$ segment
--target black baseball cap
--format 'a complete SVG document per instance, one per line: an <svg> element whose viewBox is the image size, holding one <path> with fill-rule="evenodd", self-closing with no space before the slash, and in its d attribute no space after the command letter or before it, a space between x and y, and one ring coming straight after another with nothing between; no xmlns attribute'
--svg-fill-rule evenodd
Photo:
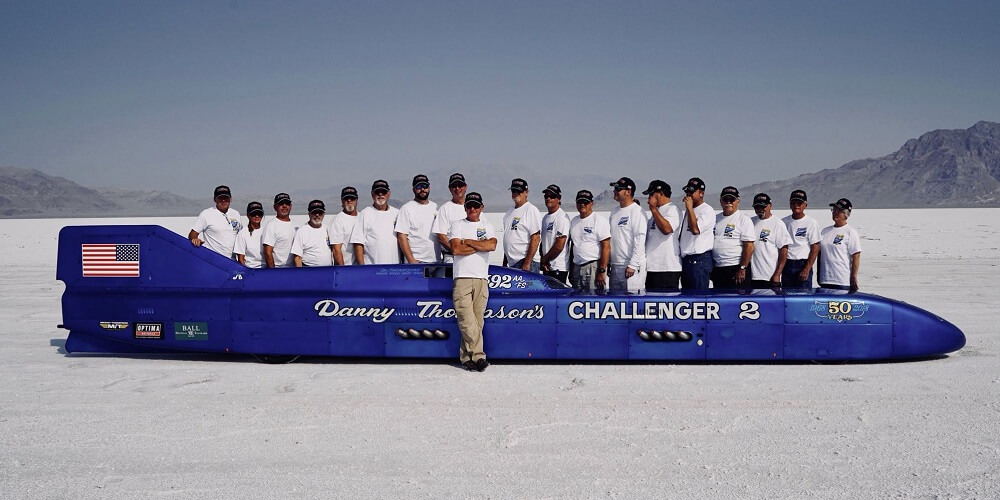
<svg viewBox="0 0 1000 500"><path fill-rule="evenodd" d="M225 185L221 185L216 187L214 191L213 199L221 197L231 197L231 192L229 187Z"/></svg>
<svg viewBox="0 0 1000 500"><path fill-rule="evenodd" d="M430 183L427 176L422 174L417 174L419 175L414 176L412 180L412 187L417 187L423 183L429 187Z"/></svg>
<svg viewBox="0 0 1000 500"><path fill-rule="evenodd" d="M739 200L740 196L738 189L733 186L728 186L723 189L721 193L720 198L733 197Z"/></svg>
<svg viewBox="0 0 1000 500"><path fill-rule="evenodd" d="M264 209L261 203L256 201L251 201L253 202L248 203L246 210L247 215L250 216L255 214L264 215Z"/></svg>
<svg viewBox="0 0 1000 500"><path fill-rule="evenodd" d="M649 183L648 189L642 192L643 195L649 195L655 192L662 192L665 196L670 197L671 195L671 189L670 185L665 182L661 180L654 180Z"/></svg>
<svg viewBox="0 0 1000 500"><path fill-rule="evenodd" d="M636 188L635 184L633 180L627 177L622 177L615 182L609 184L614 187L616 191L620 189L627 189L634 193Z"/></svg>
<svg viewBox="0 0 1000 500"><path fill-rule="evenodd" d="M390 191L389 185L387 181L380 179L375 181L372 185L371 190L372 193L379 191L386 191L386 192Z"/></svg>
<svg viewBox="0 0 1000 500"><path fill-rule="evenodd" d="M308 211L310 214L318 212L322 212L325 213L325 203L321 200L311 200L308 205Z"/></svg>
<svg viewBox="0 0 1000 500"><path fill-rule="evenodd" d="M358 194L357 189L352 186L347 186L342 189L341 194L341 200L348 199L358 199Z"/></svg>
<svg viewBox="0 0 1000 500"><path fill-rule="evenodd" d="M511 181L511 186L510 184L509 190L516 192L523 192L528 190L528 182L520 178L516 178Z"/></svg>
<svg viewBox="0 0 1000 500"><path fill-rule="evenodd" d="M576 196L576 202L578 203L583 202L588 204L594 202L594 197L591 191L587 190L579 190Z"/></svg>
<svg viewBox="0 0 1000 500"><path fill-rule="evenodd" d="M805 202L807 201L807 196L805 190L794 190L790 195L789 201L795 201L797 200Z"/></svg>
<svg viewBox="0 0 1000 500"><path fill-rule="evenodd" d="M756 207L759 206L766 206L772 204L771 199L768 194L764 193L759 193L754 197L752 206Z"/></svg>
<svg viewBox="0 0 1000 500"><path fill-rule="evenodd" d="M550 184L543 190L543 194L547 194L554 198L562 199L561 191L560 187L554 184Z"/></svg>
<svg viewBox="0 0 1000 500"><path fill-rule="evenodd" d="M836 203L831 203L830 206L841 210L850 213L853 207L850 200L846 198L842 198L835 202Z"/></svg>
<svg viewBox="0 0 1000 500"><path fill-rule="evenodd" d="M278 205L286 202L290 204L292 203L290 196L286 193L278 193L274 198L274 205Z"/></svg>
<svg viewBox="0 0 1000 500"><path fill-rule="evenodd" d="M449 188L459 184L462 185L467 185L464 175L460 173L453 173L449 179Z"/></svg>
<svg viewBox="0 0 1000 500"><path fill-rule="evenodd" d="M705 190L705 183L701 179L697 177L692 177L688 182L683 189L684 192L689 194L696 191L701 190Z"/></svg>
<svg viewBox="0 0 1000 500"><path fill-rule="evenodd" d="M475 192L471 192L466 194L464 204L465 207L474 206L483 206L483 202L482 197L479 193Z"/></svg>

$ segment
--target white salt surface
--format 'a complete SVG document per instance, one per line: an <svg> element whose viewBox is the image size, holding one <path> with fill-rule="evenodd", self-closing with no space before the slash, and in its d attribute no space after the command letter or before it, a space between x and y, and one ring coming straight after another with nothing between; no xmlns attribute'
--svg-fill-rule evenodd
<svg viewBox="0 0 1000 500"><path fill-rule="evenodd" d="M62 283L54 281L58 229L64 224L156 223L185 234L191 219L0 220L0 248L6 260L0 278L0 343L6 361L0 367L0 486L1 498L399 498L482 497L753 498L1000 498L1000 367L996 334L1000 253L999 209L947 210L858 210L850 221L863 235L861 289L906 301L940 314L966 333L968 347L945 358L912 362L860 364L597 364L497 362L484 373L467 373L444 361L408 362L311 358L289 365L264 365L240 357L67 355L59 349L66 332L58 329ZM830 213L816 208L811 213L826 225Z"/></svg>

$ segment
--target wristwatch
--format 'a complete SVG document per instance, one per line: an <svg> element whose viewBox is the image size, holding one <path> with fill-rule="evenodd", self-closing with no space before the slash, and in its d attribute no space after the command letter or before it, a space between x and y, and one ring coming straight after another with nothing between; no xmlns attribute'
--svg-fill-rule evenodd
<svg viewBox="0 0 1000 500"><path fill-rule="evenodd" d="M747 266L743 265L740 265L739 268L739 270L746 270Z"/></svg>
<svg viewBox="0 0 1000 500"><path fill-rule="evenodd" d="M607 270L604 268L598 267L597 269L597 273L599 274L603 274L606 273Z"/></svg>

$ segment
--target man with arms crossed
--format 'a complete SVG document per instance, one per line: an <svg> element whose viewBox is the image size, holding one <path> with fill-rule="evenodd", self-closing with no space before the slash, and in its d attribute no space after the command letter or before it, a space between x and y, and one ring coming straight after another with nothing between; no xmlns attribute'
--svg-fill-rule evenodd
<svg viewBox="0 0 1000 500"><path fill-rule="evenodd" d="M242 227L238 211L230 208L231 194L229 187L221 184L214 191L215 206L202 211L190 231L188 237L192 244L197 247L203 244L210 249L232 260L236 240L236 236Z"/></svg>
<svg viewBox="0 0 1000 500"><path fill-rule="evenodd" d="M527 271L538 273L540 269L540 257L537 252L540 242L541 218L539 210L528 201L528 184L524 179L514 178L509 189L514 206L506 212L503 219L504 247L504 259L502 264L506 267L517 268Z"/></svg>
<svg viewBox="0 0 1000 500"><path fill-rule="evenodd" d="M572 244L573 261L570 274L570 284L574 289L591 293L607 289L607 268L610 257L610 243L611 233L608 219L599 216L593 213L593 194L588 190L580 190L576 196L576 204L579 215L573 218L570 224L570 240Z"/></svg>
<svg viewBox="0 0 1000 500"><path fill-rule="evenodd" d="M645 287L647 291L666 291L679 289L679 282L682 269L676 230L680 227L680 210L670 201L671 187L663 180L653 180L642 194L648 196L648 205L651 213L651 217L646 239L647 273Z"/></svg>
<svg viewBox="0 0 1000 500"><path fill-rule="evenodd" d="M723 212L717 215L714 233L714 245L712 251L714 266L711 275L713 287L717 289L729 289L742 288L746 283L748 274L747 270L753 253L755 236L754 229L749 217L739 211L739 190L733 186L728 186L723 189L720 199Z"/></svg>
<svg viewBox="0 0 1000 500"><path fill-rule="evenodd" d="M295 267L307 267L330 266L332 262L329 239L327 229L323 224L325 213L325 204L320 200L313 200L308 204L309 222L297 229L293 242L291 250Z"/></svg>
<svg viewBox="0 0 1000 500"><path fill-rule="evenodd" d="M556 278L560 283L565 283L568 275L569 248L567 244L570 227L570 218L561 207L561 190L558 185L553 184L546 187L543 191L547 213L542 217L541 244L541 258L540 267L544 275Z"/></svg>
<svg viewBox="0 0 1000 500"><path fill-rule="evenodd" d="M294 265L290 250L297 229L289 218L292 207L291 197L286 193L278 193L274 199L274 209L277 216L265 226L262 238L263 247L266 265L270 268L281 267L290 267Z"/></svg>
<svg viewBox="0 0 1000 500"><path fill-rule="evenodd" d="M682 285L685 290L708 290L711 272L713 267L712 249L714 244L713 229L715 222L716 215L713 207L704 202L705 190L705 183L699 178L695 177L690 179L683 189L685 196L683 200L685 208L681 216L681 223L682 229L679 235L679 241L682 266Z"/></svg>
<svg viewBox="0 0 1000 500"><path fill-rule="evenodd" d="M437 204L429 200L430 184L426 175L421 174L414 177L412 181L412 188L414 195L414 199L404 204L400 210L395 227L398 244L404 258L404 263L437 263L441 258L436 236L432 233L432 229L437 211Z"/></svg>
<svg viewBox="0 0 1000 500"><path fill-rule="evenodd" d="M466 370L483 372L489 365L485 354L482 337L485 311L488 299L489 253L496 249L497 241L494 227L487 221L481 219L484 206L481 196L476 192L466 194L465 206L467 217L452 223L449 233L450 244L455 257L453 268L453 303L462 337L460 348L460 362Z"/></svg>
<svg viewBox="0 0 1000 500"><path fill-rule="evenodd" d="M756 237L750 266L752 287L759 289L781 287L782 271L786 263L788 246L791 240L784 222L772 216L771 211L772 205L770 197L765 193L759 193L754 197L753 206L756 216L751 219Z"/></svg>
<svg viewBox="0 0 1000 500"><path fill-rule="evenodd" d="M234 249L238 261L242 264L249 268L260 268L264 266L261 237L262 236L261 223L264 213L263 207L261 203L254 201L248 204L247 209L248 225L241 230L238 234Z"/></svg>
<svg viewBox="0 0 1000 500"><path fill-rule="evenodd" d="M354 252L358 265L373 264L400 264L399 251L394 231L399 210L390 206L388 202L391 193L387 181L379 179L373 183L371 193L373 205L362 210L358 216L358 220L352 232L350 240L354 247Z"/></svg>
<svg viewBox="0 0 1000 500"><path fill-rule="evenodd" d="M820 233L817 221L804 213L808 205L806 192L802 190L796 190L791 193L789 203L792 214L782 219L792 240L788 248L788 259L782 273L782 288L811 288L813 280L813 267L817 259L819 252Z"/></svg>
<svg viewBox="0 0 1000 500"><path fill-rule="evenodd" d="M440 247L442 263L450 263L454 261L447 235L451 224L466 217L464 202L467 186L464 175L460 173L453 173L449 179L449 190L453 198L440 206L436 216L432 230L436 236Z"/></svg>
<svg viewBox="0 0 1000 500"><path fill-rule="evenodd" d="M609 220L611 231L610 290L635 292L643 288L645 283L645 267L646 263L645 246L648 221L640 204L634 201L635 184L629 177L622 177L618 181L610 183L614 190L614 198L620 204L611 214Z"/></svg>
<svg viewBox="0 0 1000 500"><path fill-rule="evenodd" d="M348 242L358 217L356 209L358 198L357 190L351 186L342 188L341 199L342 211L334 215L327 225L333 260L334 265L355 265L356 261L354 256L353 245Z"/></svg>

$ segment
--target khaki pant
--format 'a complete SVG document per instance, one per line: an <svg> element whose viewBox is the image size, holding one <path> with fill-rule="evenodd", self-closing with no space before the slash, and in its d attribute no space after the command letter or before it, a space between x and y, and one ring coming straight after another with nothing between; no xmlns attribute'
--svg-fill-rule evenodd
<svg viewBox="0 0 1000 500"><path fill-rule="evenodd" d="M489 293L487 280L479 278L454 278L453 301L458 323L462 336L462 340L460 344L460 362L470 360L474 361L485 358L483 343L483 336L484 316Z"/></svg>

